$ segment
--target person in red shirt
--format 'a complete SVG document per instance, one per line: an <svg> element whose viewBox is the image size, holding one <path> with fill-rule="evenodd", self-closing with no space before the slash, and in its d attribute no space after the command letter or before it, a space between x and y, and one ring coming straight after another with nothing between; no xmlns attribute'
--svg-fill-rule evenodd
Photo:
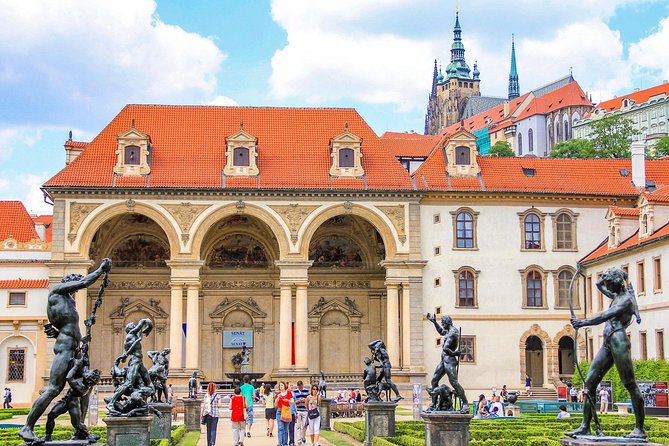
<svg viewBox="0 0 669 446"><path fill-rule="evenodd" d="M278 432L279 436L279 446L288 446L289 439L289 427L292 421L292 413L285 417L281 415L282 408L287 406L290 410L290 406L295 404L292 393L287 387L286 382L279 382L279 391L276 396L275 400L275 404L277 408Z"/></svg>
<svg viewBox="0 0 669 446"><path fill-rule="evenodd" d="M233 443L233 446L243 446L243 442L245 437L245 418L247 406L246 398L241 395L241 390L238 385L234 390L234 394L230 401L231 419Z"/></svg>

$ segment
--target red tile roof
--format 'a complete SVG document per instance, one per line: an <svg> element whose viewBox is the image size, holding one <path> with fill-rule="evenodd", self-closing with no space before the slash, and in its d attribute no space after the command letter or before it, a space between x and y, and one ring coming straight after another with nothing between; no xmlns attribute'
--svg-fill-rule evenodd
<svg viewBox="0 0 669 446"><path fill-rule="evenodd" d="M27 242L39 238L34 226L33 220L28 213L24 205L19 201L0 201L0 241L5 240L11 237L20 242Z"/></svg>
<svg viewBox="0 0 669 446"><path fill-rule="evenodd" d="M389 153L396 157L427 157L440 139L439 135L422 135L414 133L405 133L387 132L382 135L381 140Z"/></svg>
<svg viewBox="0 0 669 446"><path fill-rule="evenodd" d="M588 263L623 252L648 245L669 238L669 222L656 231L651 235L642 239L639 239L638 234L638 230L619 245L613 248L609 248L608 243L608 239L605 239L599 247L578 262L581 263Z"/></svg>
<svg viewBox="0 0 669 446"><path fill-rule="evenodd" d="M39 215L41 216L32 217L34 224L41 224L45 226L45 242L51 243L52 239L52 233L53 215Z"/></svg>
<svg viewBox="0 0 669 446"><path fill-rule="evenodd" d="M665 185L656 189L655 191L644 194L649 201L652 202L669 203L669 185Z"/></svg>
<svg viewBox="0 0 669 446"><path fill-rule="evenodd" d="M67 140L64 145L67 147L80 148L84 149L88 147L90 143L90 142L73 141Z"/></svg>
<svg viewBox="0 0 669 446"><path fill-rule="evenodd" d="M596 105L595 109L601 109L608 112L620 109L622 106L623 99L628 98L632 100L637 104L646 102L653 96L661 94L665 94L669 95L669 82L664 83L644 90L634 92L601 102ZM584 117L586 118L590 117L591 113Z"/></svg>
<svg viewBox="0 0 669 446"><path fill-rule="evenodd" d="M0 280L0 289L29 289L44 288L48 288L48 279L11 279L9 280Z"/></svg>
<svg viewBox="0 0 669 446"><path fill-rule="evenodd" d="M385 149L381 140L354 109L189 106L127 105L93 141L79 157L45 183L45 187L102 187L201 188L214 189L259 188L328 189L333 188L387 190L413 189L409 174L393 156ZM116 162L117 135L129 129L133 119L138 130L149 135L153 144L150 177L116 177L114 184L113 168ZM226 178L223 186L222 173L225 163L226 138L239 130L241 120L245 131L258 138L258 156L259 178ZM347 123L351 132L362 138L362 161L366 179L330 180L330 139L342 133Z"/></svg>
<svg viewBox="0 0 669 446"><path fill-rule="evenodd" d="M436 149L413 175L417 187L424 190L447 191L464 190L497 192L553 193L599 195L617 195L638 196L638 191L632 183L630 176L621 176L620 169L631 171L631 159L573 159L498 157L477 156L477 161L481 169L481 175L476 178L465 178L447 177L443 152ZM669 160L646 160L646 177L660 185L669 184ZM534 169L533 175L526 175L525 169Z"/></svg>
<svg viewBox="0 0 669 446"><path fill-rule="evenodd" d="M639 208L630 208L613 206L609 206L609 210L615 215L624 216L633 216L638 217L640 212Z"/></svg>

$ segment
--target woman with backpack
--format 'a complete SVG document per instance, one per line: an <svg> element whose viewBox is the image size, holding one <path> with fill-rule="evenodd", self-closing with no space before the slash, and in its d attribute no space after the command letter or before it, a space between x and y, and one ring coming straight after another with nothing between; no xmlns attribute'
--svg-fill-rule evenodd
<svg viewBox="0 0 669 446"><path fill-rule="evenodd" d="M210 382L207 388L207 392L204 399L203 409L202 424L206 424L207 434L207 446L214 446L216 441L216 433L219 415L219 409L221 406L220 398L216 392L216 383Z"/></svg>

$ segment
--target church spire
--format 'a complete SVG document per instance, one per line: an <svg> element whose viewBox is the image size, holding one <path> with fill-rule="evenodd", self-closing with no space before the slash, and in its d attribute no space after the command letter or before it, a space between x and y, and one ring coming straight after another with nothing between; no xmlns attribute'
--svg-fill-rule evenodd
<svg viewBox="0 0 669 446"><path fill-rule="evenodd" d="M468 79L470 72L469 66L465 63L465 49L462 42L461 33L462 30L459 21L459 14L456 9L456 19L453 32L454 36L453 42L451 48L451 62L446 69L446 78L455 78Z"/></svg>
<svg viewBox="0 0 669 446"><path fill-rule="evenodd" d="M437 93L437 80L438 76L437 63L437 59L435 59L434 64L433 78L431 94L434 95Z"/></svg>
<svg viewBox="0 0 669 446"><path fill-rule="evenodd" d="M511 66L509 78L508 95L508 99L511 100L519 97L519 81L516 64L515 45L514 39L514 35L512 33L512 43L511 62Z"/></svg>

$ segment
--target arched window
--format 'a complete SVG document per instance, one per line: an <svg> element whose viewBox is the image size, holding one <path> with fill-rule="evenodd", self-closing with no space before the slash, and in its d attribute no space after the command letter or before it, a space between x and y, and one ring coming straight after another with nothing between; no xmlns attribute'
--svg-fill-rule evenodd
<svg viewBox="0 0 669 446"><path fill-rule="evenodd" d="M238 147L233 150L233 155L234 159L233 164L237 167L249 167L249 148Z"/></svg>
<svg viewBox="0 0 669 446"><path fill-rule="evenodd" d="M471 164L471 158L470 149L465 146L459 146L455 148L456 155L456 159L455 161L456 165L467 165Z"/></svg>
<svg viewBox="0 0 669 446"><path fill-rule="evenodd" d="M471 213L464 211L457 214L456 221L456 248L474 248L474 220Z"/></svg>
<svg viewBox="0 0 669 446"><path fill-rule="evenodd" d="M555 306L561 308L567 308L569 305L569 289L572 279L574 275L572 271L566 269L559 272L557 276L557 282L556 299ZM573 291L573 299L575 303L578 299L577 296L578 286L574 286Z"/></svg>
<svg viewBox="0 0 669 446"><path fill-rule="evenodd" d="M464 267L454 272L456 280L456 307L473 307L477 306L477 280L478 272L469 267Z"/></svg>
<svg viewBox="0 0 669 446"><path fill-rule="evenodd" d="M543 278L541 272L537 270L530 270L526 276L526 282L525 286L526 290L526 307L543 307Z"/></svg>
<svg viewBox="0 0 669 446"><path fill-rule="evenodd" d="M560 142L560 127L558 118L556 116L556 119L554 123L554 143L556 143Z"/></svg>
<svg viewBox="0 0 669 446"><path fill-rule="evenodd" d="M575 224L572 218L572 216L565 212L561 212L555 219L555 249L560 250L569 250L576 249L576 237Z"/></svg>
<svg viewBox="0 0 669 446"><path fill-rule="evenodd" d="M518 155L522 155L522 135L520 132L518 135Z"/></svg>
<svg viewBox="0 0 669 446"><path fill-rule="evenodd" d="M528 131L528 149L530 153L532 153L534 148L533 139L533 131L534 130L530 129Z"/></svg>
<svg viewBox="0 0 669 446"><path fill-rule="evenodd" d="M542 245L541 234L541 225L540 218L534 213L529 213L524 220L524 249L541 249Z"/></svg>
<svg viewBox="0 0 669 446"><path fill-rule="evenodd" d="M339 150L339 168L347 168L354 167L354 151L351 149L344 148Z"/></svg>
<svg viewBox="0 0 669 446"><path fill-rule="evenodd" d="M569 139L569 122L570 121L566 120L564 122L564 131L563 138L565 141Z"/></svg>

